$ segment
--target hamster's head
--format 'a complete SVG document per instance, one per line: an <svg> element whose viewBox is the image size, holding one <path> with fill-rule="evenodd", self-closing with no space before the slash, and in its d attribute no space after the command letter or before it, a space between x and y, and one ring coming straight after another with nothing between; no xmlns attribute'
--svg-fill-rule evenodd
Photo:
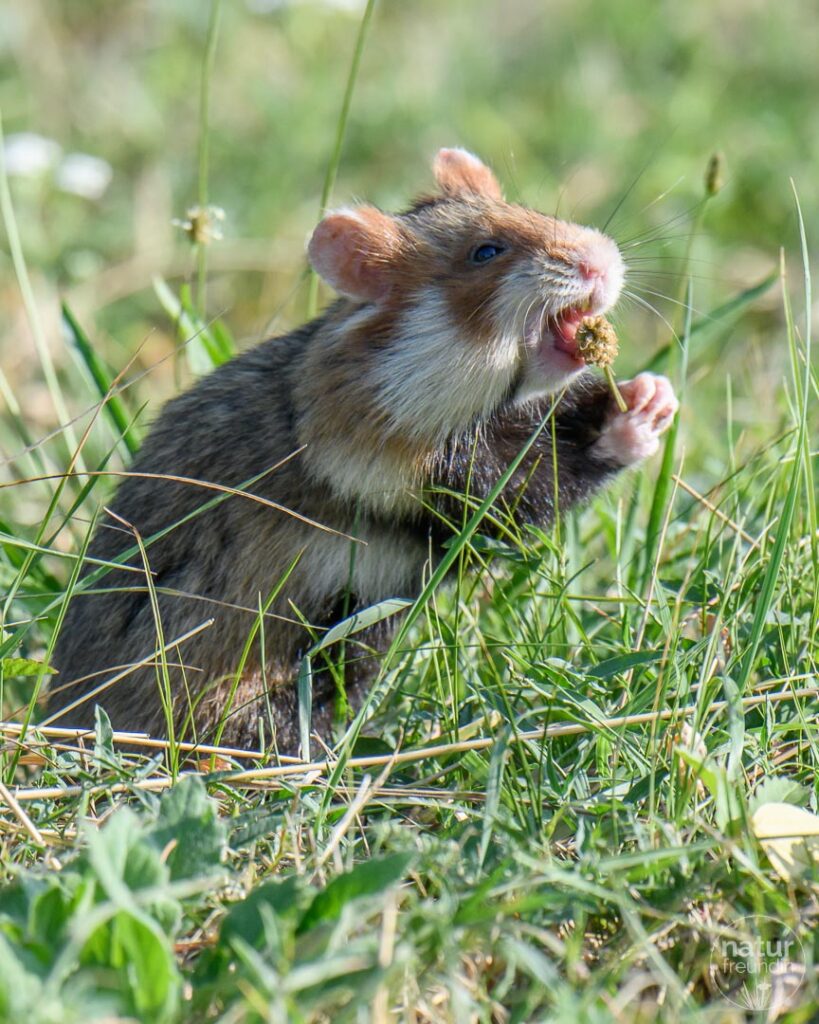
<svg viewBox="0 0 819 1024"><path fill-rule="evenodd" d="M607 312L618 299L624 279L624 264L614 241L602 233L504 201L499 184L489 168L463 149L443 149L436 156L433 168L439 191L418 201L406 212L393 217L367 205L330 212L315 230L308 249L313 268L350 303L344 306L355 340L351 342L381 413L381 422L411 436L429 435L435 439L466 427L506 401L524 401L559 390L585 367L574 337L583 317ZM361 356L369 346L371 358Z"/></svg>

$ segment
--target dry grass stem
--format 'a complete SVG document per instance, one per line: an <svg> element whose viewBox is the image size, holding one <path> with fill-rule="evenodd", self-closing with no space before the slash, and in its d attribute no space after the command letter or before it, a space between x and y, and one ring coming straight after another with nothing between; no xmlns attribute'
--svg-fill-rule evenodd
<svg viewBox="0 0 819 1024"><path fill-rule="evenodd" d="M513 735L509 740L510 744L527 743L557 737L583 734L598 730L614 730L694 715L702 710L694 705L602 719L596 723L564 722ZM160 791L168 788L182 777L196 775L207 777L203 772L182 772L177 778L163 777L141 780L128 785L122 783L89 787L75 786L39 788L15 787L14 794L18 801L40 800L122 793L133 791ZM405 764L472 751L486 750L495 744L496 736L455 743L443 744L385 755L378 755L348 758L345 765L351 769L380 767L390 764ZM312 777L311 781L334 769L337 763L334 758L320 761L297 763L237 772L223 777L222 781L237 786L253 787L271 780L303 776ZM740 699L741 706L746 709L764 704L819 696L819 689L811 687L784 692L751 696ZM705 707L705 713L717 714L728 709L728 701L716 701Z"/></svg>

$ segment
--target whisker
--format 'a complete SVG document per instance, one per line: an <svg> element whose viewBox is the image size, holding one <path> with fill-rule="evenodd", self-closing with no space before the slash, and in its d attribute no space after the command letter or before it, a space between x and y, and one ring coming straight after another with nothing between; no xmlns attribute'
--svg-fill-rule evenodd
<svg viewBox="0 0 819 1024"><path fill-rule="evenodd" d="M536 296L530 300L523 318L520 322L520 330L523 332L526 322L533 307L540 300L540 296ZM518 323L518 318L526 298L524 297L518 304L512 323L514 324Z"/></svg>
<svg viewBox="0 0 819 1024"><path fill-rule="evenodd" d="M655 260L681 260L683 256L674 254L662 253L656 254L646 254L630 255L627 262L630 263L638 261L645 262L652 262ZM703 257L692 257L690 262L699 262L714 266L720 265L719 261L715 260L707 259Z"/></svg>
<svg viewBox="0 0 819 1024"><path fill-rule="evenodd" d="M644 288L639 288L641 292L655 296L685 309L690 309L698 316L710 320L712 316L692 306L687 303L674 298L664 293Z"/></svg>
<svg viewBox="0 0 819 1024"><path fill-rule="evenodd" d="M660 278L669 279L673 281L678 280L683 276L687 279L689 277L695 280L713 281L716 280L729 280L726 278L721 278L713 274L688 274L682 275L678 272L670 271L652 271L647 269L633 268L627 267L629 280L651 278Z"/></svg>
<svg viewBox="0 0 819 1024"><path fill-rule="evenodd" d="M693 238L701 238L705 233L701 231L691 232L675 234L664 236L649 237L638 241L625 244L620 246L621 250L639 248L657 242L668 242L680 240L687 240Z"/></svg>
<svg viewBox="0 0 819 1024"><path fill-rule="evenodd" d="M466 319L466 323L468 323L476 316L490 303L494 296L490 294L479 303L470 313Z"/></svg>
<svg viewBox="0 0 819 1024"><path fill-rule="evenodd" d="M676 223L692 217L696 215L704 204L706 200L704 198L697 201L696 203L675 215L662 224L649 228L637 233L629 238L624 239L620 244L625 245L634 240L658 230L662 230Z"/></svg>
<svg viewBox="0 0 819 1024"><path fill-rule="evenodd" d="M674 340L679 344L681 344L679 337L676 330L666 317L661 314L652 304L640 296L636 295L632 292L628 291L623 293L628 297L649 311L655 314L669 330Z"/></svg>
<svg viewBox="0 0 819 1024"><path fill-rule="evenodd" d="M614 207L604 223L602 230L606 230L647 170L655 160L663 145L667 143L667 139L663 137L649 154L647 158L635 177L616 203Z"/></svg>
<svg viewBox="0 0 819 1024"><path fill-rule="evenodd" d="M635 216L638 217L654 206L668 196L675 188L681 184L685 177L684 175L678 178L674 183L643 207Z"/></svg>

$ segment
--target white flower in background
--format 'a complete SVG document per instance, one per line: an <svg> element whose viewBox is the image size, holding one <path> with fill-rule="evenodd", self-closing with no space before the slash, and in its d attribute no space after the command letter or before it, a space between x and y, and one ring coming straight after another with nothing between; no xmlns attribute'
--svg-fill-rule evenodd
<svg viewBox="0 0 819 1024"><path fill-rule="evenodd" d="M57 187L62 191L91 200L98 200L103 196L110 184L113 174L110 164L103 159L82 153L68 153L57 168L55 180Z"/></svg>
<svg viewBox="0 0 819 1024"><path fill-rule="evenodd" d="M3 144L3 156L8 176L29 177L36 177L52 170L61 157L62 149L56 141L31 132L23 132L7 135Z"/></svg>
<svg viewBox="0 0 819 1024"><path fill-rule="evenodd" d="M56 141L32 132L21 132L6 136L3 145L3 157L8 176L33 178L53 175L54 184L62 191L95 201L103 196L112 179L113 171L108 161L83 153L70 153L63 156L62 147Z"/></svg>

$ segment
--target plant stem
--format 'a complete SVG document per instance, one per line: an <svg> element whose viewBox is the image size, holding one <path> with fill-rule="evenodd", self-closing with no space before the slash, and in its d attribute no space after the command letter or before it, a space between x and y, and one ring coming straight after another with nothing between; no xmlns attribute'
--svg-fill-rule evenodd
<svg viewBox="0 0 819 1024"><path fill-rule="evenodd" d="M0 213L5 226L9 249L27 317L48 390L61 427L61 432L70 457L77 449L77 439L65 404L50 350L45 335L28 273L13 206L4 157L4 137L1 110L0 113ZM85 468L80 454L77 458L78 468Z"/></svg>
<svg viewBox="0 0 819 1024"><path fill-rule="evenodd" d="M212 0L210 12L200 86L198 165L198 205L203 214L208 203L209 141L210 85L214 65L221 11L221 0ZM204 320L206 316L207 296L207 242L201 239L196 242L197 254L197 307L200 315Z"/></svg>
<svg viewBox="0 0 819 1024"><path fill-rule="evenodd" d="M617 385L615 377L611 366L607 365L603 367L607 382L618 407L621 412L628 412L628 407Z"/></svg>
<svg viewBox="0 0 819 1024"><path fill-rule="evenodd" d="M324 215L336 179L355 85L366 38L375 5L375 0L367 0L367 4L360 23L351 62L341 109L337 123L335 140L331 158L326 171L320 200L319 219ZM307 310L308 320L316 316L318 296L318 277L315 272L311 272L308 291Z"/></svg>

